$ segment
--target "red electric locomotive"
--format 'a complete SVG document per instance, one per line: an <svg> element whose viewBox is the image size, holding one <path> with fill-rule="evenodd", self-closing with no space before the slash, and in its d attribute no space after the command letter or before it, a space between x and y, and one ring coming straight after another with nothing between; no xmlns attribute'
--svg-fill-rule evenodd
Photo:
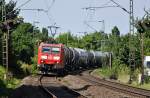
<svg viewBox="0 0 150 98"><path fill-rule="evenodd" d="M38 66L39 70L44 71L42 72L47 72L53 69L53 70L56 69L60 69L64 68L64 64L63 60L64 62L63 57L64 59L63 55L64 56L63 44L51 44L41 43L38 49Z"/></svg>

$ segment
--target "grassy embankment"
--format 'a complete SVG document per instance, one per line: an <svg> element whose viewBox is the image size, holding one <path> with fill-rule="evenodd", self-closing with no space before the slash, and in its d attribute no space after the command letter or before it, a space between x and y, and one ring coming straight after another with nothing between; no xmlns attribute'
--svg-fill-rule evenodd
<svg viewBox="0 0 150 98"><path fill-rule="evenodd" d="M127 65L119 63L115 61L116 62L113 62L112 68L106 67L104 67L94 70L93 73L94 74L97 76L100 76L101 78L112 79L124 84L130 85L136 87L150 90L150 77L145 77L144 84L140 85L142 84L139 84L138 80L140 71L139 69L134 70L132 73L132 82L133 83L129 84L130 74L130 69L131 68L127 67Z"/></svg>

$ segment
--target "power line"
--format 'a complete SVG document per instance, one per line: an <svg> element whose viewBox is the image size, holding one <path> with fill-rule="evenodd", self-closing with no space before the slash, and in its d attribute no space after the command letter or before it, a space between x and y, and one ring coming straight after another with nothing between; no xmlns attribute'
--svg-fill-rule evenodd
<svg viewBox="0 0 150 98"><path fill-rule="evenodd" d="M45 0L44 1L44 2L47 7L48 12L52 7L55 2L55 0L52 0L51 4L50 2L50 5L48 5L49 3Z"/></svg>
<svg viewBox="0 0 150 98"><path fill-rule="evenodd" d="M120 8L129 14L131 13L119 4L113 0L109 0L111 1L115 4Z"/></svg>
<svg viewBox="0 0 150 98"><path fill-rule="evenodd" d="M33 11L40 11L47 12L47 10L41 9L20 9L18 10L22 10Z"/></svg>
<svg viewBox="0 0 150 98"><path fill-rule="evenodd" d="M51 4L48 8L48 12L50 10L55 2L55 0L53 0Z"/></svg>
<svg viewBox="0 0 150 98"><path fill-rule="evenodd" d="M91 7L81 8L83 9L90 10L94 10L100 8L108 8L115 7L119 7L117 6L102 6L100 7Z"/></svg>
<svg viewBox="0 0 150 98"><path fill-rule="evenodd" d="M46 14L49 21L50 23L53 19L50 17L48 12L45 12L45 14Z"/></svg>
<svg viewBox="0 0 150 98"><path fill-rule="evenodd" d="M90 28L96 32L98 31L93 27L86 22L88 21L84 21L84 24L88 26Z"/></svg>
<svg viewBox="0 0 150 98"><path fill-rule="evenodd" d="M47 2L46 1L46 0L44 0L44 2L47 7L47 11L44 13L46 14L49 21L50 23L53 19L49 16L49 12L55 2L55 0L52 0L52 3L51 3L49 7ZM54 21L54 23L55 23L55 22Z"/></svg>
<svg viewBox="0 0 150 98"><path fill-rule="evenodd" d="M29 0L25 2L19 6L18 6L17 10L18 9L24 6L30 2L32 0Z"/></svg>
<svg viewBox="0 0 150 98"><path fill-rule="evenodd" d="M109 0L109 1L102 5L103 6L109 5L108 4L112 1Z"/></svg>

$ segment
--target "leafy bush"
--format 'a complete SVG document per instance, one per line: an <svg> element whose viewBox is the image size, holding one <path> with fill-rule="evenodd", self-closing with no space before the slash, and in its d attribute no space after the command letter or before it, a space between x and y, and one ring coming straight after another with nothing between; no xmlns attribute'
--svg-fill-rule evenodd
<svg viewBox="0 0 150 98"><path fill-rule="evenodd" d="M6 71L4 67L0 65L0 79L3 79L4 75Z"/></svg>
<svg viewBox="0 0 150 98"><path fill-rule="evenodd" d="M31 64L28 64L24 62L20 61L17 62L17 65L21 68L25 75L33 74L37 73L37 55L35 55L35 56L31 58L31 62L32 60Z"/></svg>
<svg viewBox="0 0 150 98"><path fill-rule="evenodd" d="M121 65L121 61L118 59L114 59L112 65L111 71L112 73L110 78L114 79L112 78L117 79L118 77L118 75L122 67L119 65Z"/></svg>
<svg viewBox="0 0 150 98"><path fill-rule="evenodd" d="M148 84L149 82L150 84L150 77L149 76L145 76L144 79L144 83Z"/></svg>
<svg viewBox="0 0 150 98"><path fill-rule="evenodd" d="M13 78L11 79L7 82L7 88L16 88L20 82L21 81L15 78Z"/></svg>
<svg viewBox="0 0 150 98"><path fill-rule="evenodd" d="M5 84L3 80L4 80L3 77L4 79L5 69L5 68L0 65L0 88L4 88L5 86Z"/></svg>
<svg viewBox="0 0 150 98"><path fill-rule="evenodd" d="M129 67L126 66L128 65L122 64L122 62L118 59L114 59L112 64L112 68L108 67L109 66L105 66L99 69L97 73L98 73L107 78L114 79L118 79L119 76L124 75L128 75L130 71Z"/></svg>
<svg viewBox="0 0 150 98"><path fill-rule="evenodd" d="M24 73L25 75L29 75L31 72L31 65L25 63L21 61L18 61L17 63Z"/></svg>
<svg viewBox="0 0 150 98"><path fill-rule="evenodd" d="M138 81L138 77L141 72L140 73L140 69L135 69L133 73L133 77L132 75L133 81Z"/></svg>
<svg viewBox="0 0 150 98"><path fill-rule="evenodd" d="M32 66L31 70L32 74L38 73L37 72L37 61L38 55L34 55L36 56L32 57L32 63L31 68Z"/></svg>
<svg viewBox="0 0 150 98"><path fill-rule="evenodd" d="M101 75L107 78L109 78L112 74L112 72L108 67L104 67L101 69L99 69L98 73L101 74L103 74Z"/></svg>

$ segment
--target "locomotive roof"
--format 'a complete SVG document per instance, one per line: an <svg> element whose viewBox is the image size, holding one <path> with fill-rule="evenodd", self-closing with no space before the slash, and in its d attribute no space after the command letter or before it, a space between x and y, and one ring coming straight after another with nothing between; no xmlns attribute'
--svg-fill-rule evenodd
<svg viewBox="0 0 150 98"><path fill-rule="evenodd" d="M45 43L41 43L40 46L48 46L61 47L65 45L62 44L51 44Z"/></svg>

